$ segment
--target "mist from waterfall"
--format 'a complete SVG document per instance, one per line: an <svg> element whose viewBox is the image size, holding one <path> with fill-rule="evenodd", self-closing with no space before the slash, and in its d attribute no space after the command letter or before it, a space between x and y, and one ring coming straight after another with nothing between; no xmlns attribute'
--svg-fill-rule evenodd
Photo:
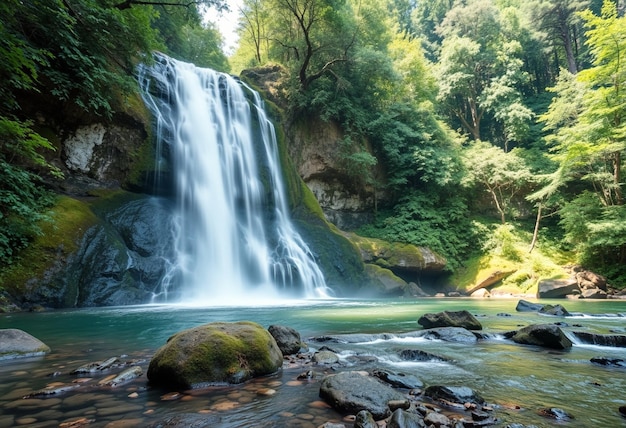
<svg viewBox="0 0 626 428"><path fill-rule="evenodd" d="M178 61L159 54L153 65L141 67L139 79L145 102L156 120L156 169L166 165L171 171L157 171L156 176L169 175L173 178L176 202L174 230L162 230L172 235L177 255L176 260L164 260L170 267L155 291L155 301L179 301L201 304L230 304L288 297L326 297L327 289L324 278L310 250L294 227L290 219L278 154L275 131L265 112L262 101L256 92L232 76Z"/></svg>

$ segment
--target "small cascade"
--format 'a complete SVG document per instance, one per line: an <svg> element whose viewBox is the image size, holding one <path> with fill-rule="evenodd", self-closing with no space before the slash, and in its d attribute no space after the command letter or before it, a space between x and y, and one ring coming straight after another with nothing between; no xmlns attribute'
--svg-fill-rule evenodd
<svg viewBox="0 0 626 428"><path fill-rule="evenodd" d="M171 171L157 171L156 177L167 176L173 180L173 192L176 199L175 230L162 232L172 234L178 259L169 262L171 267L155 291L155 301L183 300L187 302L236 304L261 298L296 297L326 297L327 289L324 278L310 250L290 221L274 127L268 118L259 95L245 84L229 75L175 60L159 54L153 65L141 67L139 78L145 102L156 120L157 168L167 165Z"/></svg>

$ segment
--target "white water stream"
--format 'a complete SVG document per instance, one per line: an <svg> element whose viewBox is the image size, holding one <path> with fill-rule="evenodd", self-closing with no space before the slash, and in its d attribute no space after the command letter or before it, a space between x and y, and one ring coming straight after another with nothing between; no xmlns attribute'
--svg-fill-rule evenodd
<svg viewBox="0 0 626 428"><path fill-rule="evenodd" d="M245 84L228 75L158 55L154 65L140 69L140 79L145 101L157 121L157 154L168 150L175 185L177 230L162 233L172 233L176 248L177 260L169 261L171 268L155 292L157 301L170 301L174 298L201 304L231 304L245 301L272 300L278 297L324 297L327 289L323 276L310 250L290 221L277 148L275 131L265 112L259 95ZM181 283L179 294L172 292Z"/></svg>

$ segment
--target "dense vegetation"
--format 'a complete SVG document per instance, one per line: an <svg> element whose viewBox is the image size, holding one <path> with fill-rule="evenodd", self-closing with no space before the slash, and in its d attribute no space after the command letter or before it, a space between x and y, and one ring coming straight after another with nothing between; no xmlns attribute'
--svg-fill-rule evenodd
<svg viewBox="0 0 626 428"><path fill-rule="evenodd" d="M284 88L292 120L311 114L339 123L344 131L345 170L372 187L384 188L390 199L378 210L376 221L360 230L367 235L428 246L447 257L453 271L477 252L493 249L493 237L527 236L529 249L541 246L572 252L580 263L609 277L617 286L626 283L626 233L622 167L626 136L626 19L614 0L582 0L244 0L239 30L240 46L229 62L219 50L220 35L200 20L205 7L222 8L222 0L185 1L85 0L4 0L0 8L0 263L10 263L14 249L25 246L37 231L34 221L49 202L42 194L41 179L62 173L46 162L44 152L55 147L38 133L22 99L34 96L109 118L124 94L136 90L133 75L136 62L150 60L148 52L157 49L204 66L233 71L276 62L289 72ZM377 163L387 173L383 182L364 172Z"/></svg>
<svg viewBox="0 0 626 428"><path fill-rule="evenodd" d="M626 237L622 166L626 132L625 118L626 108L626 20L615 1L587 0L455 0L423 1L401 0L245 0L240 30L240 49L230 61L236 69L273 62L286 66L291 77L288 90L292 115L319 114L342 125L348 135L353 171L377 162L388 173L385 182L371 184L384 187L393 198L388 206L381 209L375 223L361 229L361 233L430 247L447 256L453 270L474 254L493 247L493 237L527 236L530 252L542 241L544 247L572 253L577 261L610 277L618 286L626 283ZM364 139L374 146L373 158L364 154Z"/></svg>

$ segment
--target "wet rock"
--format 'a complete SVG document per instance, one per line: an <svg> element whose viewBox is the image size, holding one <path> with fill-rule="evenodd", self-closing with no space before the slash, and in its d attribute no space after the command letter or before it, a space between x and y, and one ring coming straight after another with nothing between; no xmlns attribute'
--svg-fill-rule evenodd
<svg viewBox="0 0 626 428"><path fill-rule="evenodd" d="M519 300L516 307L516 311L521 312L537 312L542 309L544 305L535 303L529 302L525 300Z"/></svg>
<svg viewBox="0 0 626 428"><path fill-rule="evenodd" d="M425 314L418 319L418 323L427 329L441 327L458 327L470 330L481 330L482 326L476 318L466 310L460 311L445 311L437 313L429 313Z"/></svg>
<svg viewBox="0 0 626 428"><path fill-rule="evenodd" d="M45 397L62 394L75 389L81 385L75 384L70 384L56 383L31 393L23 397L25 399L32 398Z"/></svg>
<svg viewBox="0 0 626 428"><path fill-rule="evenodd" d="M372 415L369 411L365 410L360 410L356 415L354 423L354 428L379 428L375 421Z"/></svg>
<svg viewBox="0 0 626 428"><path fill-rule="evenodd" d="M427 426L444 427L451 426L451 422L448 417L440 413L434 411L429 413L424 417L424 421Z"/></svg>
<svg viewBox="0 0 626 428"><path fill-rule="evenodd" d="M274 339L269 332L257 323L244 321L235 323L217 322L207 324L180 332L170 337L165 345L158 350L150 362L147 374L150 383L173 388L183 388L187 389L217 383L241 383L254 377L273 373L282 367L283 356Z"/></svg>
<svg viewBox="0 0 626 428"><path fill-rule="evenodd" d="M221 422L221 418L215 415L199 414L181 414L172 416L168 416L158 421L146 426L146 428L209 428L217 426Z"/></svg>
<svg viewBox="0 0 626 428"><path fill-rule="evenodd" d="M70 374L89 374L104 371L111 368L115 364L120 360L116 357L112 357L105 360L96 362L87 363L70 372Z"/></svg>
<svg viewBox="0 0 626 428"><path fill-rule="evenodd" d="M552 419L563 422L571 420L575 418L564 410L559 408L551 407L553 408L545 408L538 410L538 414L544 417Z"/></svg>
<svg viewBox="0 0 626 428"><path fill-rule="evenodd" d="M445 403L456 403L460 404L469 403L480 405L485 402L481 396L469 387L457 386L451 386L433 385L426 388L424 392L425 395L435 400L443 401Z"/></svg>
<svg viewBox="0 0 626 428"><path fill-rule="evenodd" d="M401 409L399 409L394 411L390 419L387 424L387 428L420 428L428 426L424 423L424 419L420 415L415 413L411 413Z"/></svg>
<svg viewBox="0 0 626 428"><path fill-rule="evenodd" d="M538 312L545 315L562 316L571 316L571 315L562 305L558 304L553 306L548 304L549 305L544 305Z"/></svg>
<svg viewBox="0 0 626 428"><path fill-rule="evenodd" d="M292 355L298 353L298 352L302 346L301 336L296 330L290 327L278 325L270 325L268 328L269 333L273 336L277 344L283 355Z"/></svg>
<svg viewBox="0 0 626 428"><path fill-rule="evenodd" d="M320 425L320 427L318 428L345 428L347 427L343 424L339 423L327 422L323 423L325 424Z"/></svg>
<svg viewBox="0 0 626 428"><path fill-rule="evenodd" d="M536 324L522 328L513 335L512 340L517 343L540 346L555 349L570 349L572 346L572 342L568 339L560 328L553 324Z"/></svg>
<svg viewBox="0 0 626 428"><path fill-rule="evenodd" d="M580 289L576 280L577 279L545 279L539 281L537 296L539 298L564 298L568 295L573 294L580 294Z"/></svg>
<svg viewBox="0 0 626 428"><path fill-rule="evenodd" d="M428 339L434 339L452 342L472 343L477 341L477 338L475 334L466 329L458 327L442 327L440 328L435 328L426 330L421 337Z"/></svg>
<svg viewBox="0 0 626 428"><path fill-rule="evenodd" d="M413 375L397 372L393 372L389 370L381 369L375 369L372 373L373 376L396 388L404 388L408 389L423 388L424 385L422 381Z"/></svg>
<svg viewBox="0 0 626 428"><path fill-rule="evenodd" d="M31 335L19 329L0 329L0 360L40 356L44 355L50 352L50 349L47 345Z"/></svg>
<svg viewBox="0 0 626 428"><path fill-rule="evenodd" d="M624 417L626 417L626 405L622 406L621 405L618 409L619 413Z"/></svg>
<svg viewBox="0 0 626 428"><path fill-rule="evenodd" d="M587 299L606 299L608 295L607 296L607 292L602 290L598 288L587 288L589 289L584 289L581 294L581 297Z"/></svg>
<svg viewBox="0 0 626 428"><path fill-rule="evenodd" d="M142 367L137 366L133 366L126 369L112 379L103 384L104 386L115 387L127 383L136 378L140 377L143 373Z"/></svg>
<svg viewBox="0 0 626 428"><path fill-rule="evenodd" d="M387 417L391 413L387 403L392 400L406 400L404 395L372 377L362 373L353 371L348 371L328 376L322 380L319 393L320 397L338 411L346 413L354 413L364 410L369 411L375 419L381 419Z"/></svg>
<svg viewBox="0 0 626 428"><path fill-rule="evenodd" d="M315 352L312 358L312 362L319 364L325 364L329 365L338 363L339 359L338 355L331 351L327 350L320 350L322 351Z"/></svg>
<svg viewBox="0 0 626 428"><path fill-rule="evenodd" d="M585 332L577 331L573 331L573 335L584 344L588 344L604 346L615 347L626 347L626 335L608 334L600 334Z"/></svg>
<svg viewBox="0 0 626 428"><path fill-rule="evenodd" d="M415 349L409 349L405 350L398 351L398 355L402 360L409 361L416 361L423 362L431 361L446 362L450 362L451 360L445 357L444 357L424 351Z"/></svg>
<svg viewBox="0 0 626 428"><path fill-rule="evenodd" d="M626 360L620 358L602 357L594 357L590 359L592 363L605 366L614 367L626 367Z"/></svg>

